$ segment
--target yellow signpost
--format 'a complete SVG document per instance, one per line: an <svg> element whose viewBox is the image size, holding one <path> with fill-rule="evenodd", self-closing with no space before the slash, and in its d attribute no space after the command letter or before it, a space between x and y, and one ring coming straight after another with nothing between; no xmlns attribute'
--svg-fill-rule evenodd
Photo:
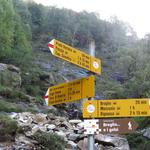
<svg viewBox="0 0 150 150"><path fill-rule="evenodd" d="M53 55L67 61L76 65L83 68L88 70L97 74L101 74L101 62L100 60L85 53L68 45L61 42L57 40L54 39L48 43L48 46L50 50Z"/></svg>
<svg viewBox="0 0 150 150"><path fill-rule="evenodd" d="M85 78L84 78L65 83L57 85L50 87L49 86L48 101L48 105L52 105L64 103L73 101L83 99L81 98L86 98L93 97L94 95L94 76L90 76Z"/></svg>
<svg viewBox="0 0 150 150"><path fill-rule="evenodd" d="M125 117L146 116L150 116L150 99L119 99L117 100L99 100L87 101L83 102L83 118L106 118L121 117Z"/></svg>

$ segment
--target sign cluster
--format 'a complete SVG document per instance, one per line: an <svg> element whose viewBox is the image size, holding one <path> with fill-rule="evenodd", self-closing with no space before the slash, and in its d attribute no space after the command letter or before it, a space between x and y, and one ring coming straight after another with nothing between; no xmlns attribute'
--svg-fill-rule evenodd
<svg viewBox="0 0 150 150"><path fill-rule="evenodd" d="M83 102L83 118L85 118L84 122L85 134L97 134L102 133L107 134L107 133L111 134L112 133L117 134L132 133L139 126L131 119L128 118L116 119L113 118L121 117L150 116L150 99L116 99L114 100L88 100ZM88 77L64 83L49 87L45 96L45 100L48 106L53 105L69 102L86 98L90 98L94 97L94 76L90 76ZM53 55L64 60L69 62L73 64L88 70L96 74L101 75L101 61L97 58L91 56L79 50L57 40L54 39L48 43L48 47ZM98 118L100 119L93 119Z"/></svg>

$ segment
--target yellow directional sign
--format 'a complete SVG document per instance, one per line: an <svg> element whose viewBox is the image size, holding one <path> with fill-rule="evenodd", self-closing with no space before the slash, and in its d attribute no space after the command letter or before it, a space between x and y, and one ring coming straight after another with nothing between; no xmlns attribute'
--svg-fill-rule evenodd
<svg viewBox="0 0 150 150"><path fill-rule="evenodd" d="M89 55L79 50L72 47L57 40L54 39L48 43L48 46L50 50L53 55L67 61L76 65L83 68L95 73L100 74L101 74L101 62L100 60Z"/></svg>
<svg viewBox="0 0 150 150"><path fill-rule="evenodd" d="M150 99L119 99L117 100L100 100L84 101L83 104L83 118L106 118L121 117L125 117L146 116L150 116Z"/></svg>
<svg viewBox="0 0 150 150"><path fill-rule="evenodd" d="M49 86L48 101L48 105L54 105L69 102L82 99L82 98L86 98L93 97L94 95L94 76L91 76L77 80L73 80L73 81L61 84L50 87Z"/></svg>

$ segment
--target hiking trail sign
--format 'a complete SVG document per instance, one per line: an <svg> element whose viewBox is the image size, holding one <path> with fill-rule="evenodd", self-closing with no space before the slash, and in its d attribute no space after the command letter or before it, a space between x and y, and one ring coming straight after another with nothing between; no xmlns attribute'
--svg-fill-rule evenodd
<svg viewBox="0 0 150 150"><path fill-rule="evenodd" d="M90 133L95 134L121 134L132 133L137 129L138 125L133 119L129 118L124 118L120 119L85 119L84 122L84 126L85 134L92 134Z"/></svg>
<svg viewBox="0 0 150 150"><path fill-rule="evenodd" d="M115 100L100 100L84 101L83 104L83 118L105 118L122 117L127 117L146 116L150 116L150 99L117 99Z"/></svg>
<svg viewBox="0 0 150 150"><path fill-rule="evenodd" d="M137 129L138 125L133 119L129 118L124 118L120 119L99 119L99 131L104 134L119 134L132 133Z"/></svg>
<svg viewBox="0 0 150 150"><path fill-rule="evenodd" d="M87 54L77 49L72 47L57 40L54 39L48 43L48 47L50 50L52 54L53 55L62 59L69 62L74 64L80 67L88 70L97 74L101 74L101 61L98 59L89 55L90 54Z"/></svg>
<svg viewBox="0 0 150 150"><path fill-rule="evenodd" d="M45 101L48 97L48 105L52 105L64 103L73 101L82 99L83 98L87 98L94 97L94 77L92 74L91 76L84 78L79 79L77 80L73 80L73 81L60 84L50 87L49 88L47 94L49 94L45 97Z"/></svg>

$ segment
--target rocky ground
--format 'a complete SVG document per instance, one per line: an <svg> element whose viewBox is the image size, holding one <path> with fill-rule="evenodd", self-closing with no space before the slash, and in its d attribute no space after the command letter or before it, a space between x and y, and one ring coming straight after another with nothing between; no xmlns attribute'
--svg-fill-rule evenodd
<svg viewBox="0 0 150 150"><path fill-rule="evenodd" d="M41 149L45 149L47 148L42 145L40 145L39 141L34 139L34 135L38 132L52 134L54 133L63 138L66 143L65 149L68 150L87 150L87 135L84 135L83 121L81 120L69 120L63 117L55 116L53 114L49 114L47 115L42 113L34 114L33 114L29 112L24 112L22 113L10 113L9 115L10 117L18 122L18 126L22 128L23 132L19 134L16 135L15 138L14 142L8 143L0 143L0 150L5 149L14 150L12 149L19 150L28 150ZM123 136L111 135L105 135L99 134L101 135L95 135L95 150L100 150L98 149L106 150L104 149L111 150L129 150L129 147L128 142Z"/></svg>

